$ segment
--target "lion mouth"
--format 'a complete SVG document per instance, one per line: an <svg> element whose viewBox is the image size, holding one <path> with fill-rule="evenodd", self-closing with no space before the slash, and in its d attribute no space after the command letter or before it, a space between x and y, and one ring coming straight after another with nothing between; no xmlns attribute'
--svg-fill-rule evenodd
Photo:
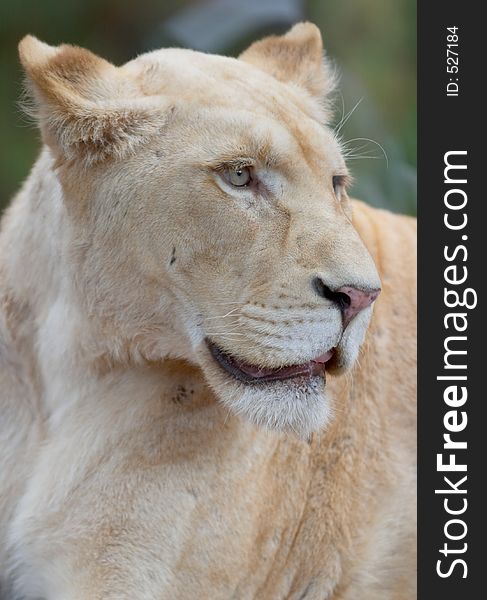
<svg viewBox="0 0 487 600"><path fill-rule="evenodd" d="M224 370L235 378L245 383L260 383L285 380L301 377L309 378L321 375L325 376L325 371L326 363L331 360L334 354L334 348L305 363L285 366L278 368L267 368L250 364L222 350L211 341L207 339L206 343L214 359Z"/></svg>

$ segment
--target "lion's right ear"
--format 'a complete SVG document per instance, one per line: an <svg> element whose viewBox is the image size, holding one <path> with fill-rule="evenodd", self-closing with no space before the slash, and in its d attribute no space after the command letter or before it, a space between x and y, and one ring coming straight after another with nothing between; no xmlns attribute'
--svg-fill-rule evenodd
<svg viewBox="0 0 487 600"><path fill-rule="evenodd" d="M121 158L132 152L136 145L163 126L168 112L161 110L160 99L157 107L150 98L141 96L134 83L121 76L118 68L87 50L69 45L52 47L31 36L27 36L19 43L19 53L33 101L32 112L39 124L44 142L49 145L60 159L74 160L82 158L89 162L96 162L109 157Z"/></svg>

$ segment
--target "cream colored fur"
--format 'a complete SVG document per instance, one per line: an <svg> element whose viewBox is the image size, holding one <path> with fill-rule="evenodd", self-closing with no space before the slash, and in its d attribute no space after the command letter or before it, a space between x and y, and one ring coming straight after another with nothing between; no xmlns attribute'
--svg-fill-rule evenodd
<svg viewBox="0 0 487 600"><path fill-rule="evenodd" d="M0 239L0 597L4 599L55 600L409 600L415 596L415 225L413 220L373 209L333 191L332 176L348 175L338 142L326 125L332 78L322 59L321 37L313 24L299 24L284 36L257 41L238 60L174 49L151 52L119 68L84 50L66 45L55 49L27 36L19 47L44 145L33 171L3 218ZM205 344L206 337L233 355L268 368L305 362L332 348L337 348L327 378L256 385L238 383L215 362ZM343 330L339 307L317 295L310 281L318 275L333 289L346 284L369 289L383 287L357 361L372 310L365 309ZM234 165L249 164L259 184L249 188L232 188L224 174Z"/></svg>

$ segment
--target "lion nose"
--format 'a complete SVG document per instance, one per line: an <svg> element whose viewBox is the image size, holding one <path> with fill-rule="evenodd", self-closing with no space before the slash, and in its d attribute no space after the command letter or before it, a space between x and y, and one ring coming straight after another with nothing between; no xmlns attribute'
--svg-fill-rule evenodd
<svg viewBox="0 0 487 600"><path fill-rule="evenodd" d="M381 290L380 288L376 289L361 289L348 285L340 287L334 290L330 289L319 276L313 279L313 287L318 295L335 303L340 309L342 313L343 327L346 328L349 323L358 313L372 304L377 298Z"/></svg>

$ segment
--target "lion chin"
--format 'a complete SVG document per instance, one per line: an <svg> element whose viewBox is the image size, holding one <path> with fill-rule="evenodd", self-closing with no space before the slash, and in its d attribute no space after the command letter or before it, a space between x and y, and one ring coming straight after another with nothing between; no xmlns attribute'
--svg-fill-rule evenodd
<svg viewBox="0 0 487 600"><path fill-rule="evenodd" d="M304 362L297 363L290 360L287 364L271 367L251 363L238 357L238 349L231 353L222 349L208 337L200 346L199 361L208 382L220 400L232 413L241 416L257 426L272 431L291 432L303 439L308 439L312 433L324 429L334 414L333 400L327 388L327 375L340 376L354 366L371 317L372 307L365 311L347 328L342 333L338 345Z"/></svg>
<svg viewBox="0 0 487 600"><path fill-rule="evenodd" d="M292 432L304 439L308 438L312 433L321 429L328 423L332 414L331 406L326 390L326 380L324 375L319 376L301 376L285 380L268 382L251 385L227 378L226 382L220 381L212 382L213 387L223 402L231 411L244 417L256 425L271 430Z"/></svg>

